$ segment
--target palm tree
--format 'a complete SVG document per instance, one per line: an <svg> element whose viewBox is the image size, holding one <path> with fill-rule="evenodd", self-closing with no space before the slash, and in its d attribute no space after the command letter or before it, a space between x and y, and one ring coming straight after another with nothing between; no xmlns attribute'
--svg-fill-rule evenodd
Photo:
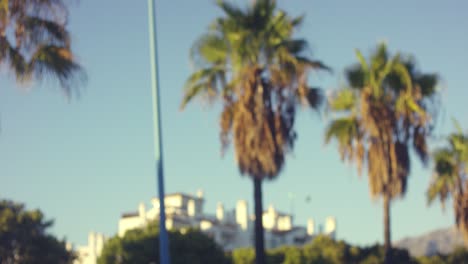
<svg viewBox="0 0 468 264"><path fill-rule="evenodd" d="M445 201L452 196L456 223L458 228L463 235L466 243L468 244L468 183L467 179L468 171L468 134L463 131L456 121L454 121L457 131L451 134L447 138L447 146L441 147L435 150L433 154L434 166L434 170L433 179L427 191L427 196L429 204L433 202L436 198L440 199L443 209L445 206Z"/></svg>
<svg viewBox="0 0 468 264"><path fill-rule="evenodd" d="M84 77L82 70L75 58L71 50L71 46L70 35L66 28L68 13L64 0L0 0L0 63L8 68L15 76L18 83L29 83L34 80L41 80L49 76L58 80L64 92L69 96L73 84L77 77Z"/></svg>
<svg viewBox="0 0 468 264"><path fill-rule="evenodd" d="M382 197L384 208L384 234L385 262L390 264L391 252L390 219L390 204L393 199L404 196L410 169L410 158L409 149L412 148L421 160L425 163L428 158L428 153L426 141L432 127L431 115L436 114L437 108L434 100L436 92L437 76L433 74L423 74L416 71L414 60L410 57L397 54L390 58L385 44L380 44L367 62L360 52L356 51L359 63L349 68L346 72L347 81L349 86L339 90L330 98L329 108L338 115L330 123L326 129L325 142L329 143L331 139L337 139L341 160L356 163L359 174L366 165L371 197L375 198Z"/></svg>
<svg viewBox="0 0 468 264"><path fill-rule="evenodd" d="M181 108L197 96L221 101L222 111L220 120L222 152L224 153L232 140L234 144L235 156L241 174L250 176L254 184L255 218L255 233L256 263L265 263L263 225L262 191L261 186L263 180L275 178L280 172L284 164L285 154L292 150L296 136L294 125L296 109L300 102L317 110L322 100L320 89L309 87L306 82L311 69L326 69L321 62L311 60L307 55L307 40L292 38L294 30L302 22L302 17L292 18L283 11L277 9L275 0L257 0L244 10L225 1L217 1L225 15L215 20L206 34L202 35L194 45L191 53L197 69L188 79Z"/></svg>

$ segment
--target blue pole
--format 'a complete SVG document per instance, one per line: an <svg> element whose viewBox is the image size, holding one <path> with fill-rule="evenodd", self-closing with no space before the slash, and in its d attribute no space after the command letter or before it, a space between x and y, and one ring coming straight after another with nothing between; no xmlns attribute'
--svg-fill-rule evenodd
<svg viewBox="0 0 468 264"><path fill-rule="evenodd" d="M159 89L158 68L157 45L155 10L155 0L148 0L149 18L150 51L151 63L151 74L153 102L154 130L155 158L158 183L159 207L160 212L159 216L160 232L159 236L160 240L160 264L170 264L169 244L167 231L165 223L166 223L165 205L164 198L164 181L163 158L163 150L160 111Z"/></svg>

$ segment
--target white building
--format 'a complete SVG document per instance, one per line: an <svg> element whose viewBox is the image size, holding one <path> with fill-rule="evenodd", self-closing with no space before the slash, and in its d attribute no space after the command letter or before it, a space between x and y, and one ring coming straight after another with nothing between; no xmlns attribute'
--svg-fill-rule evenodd
<svg viewBox="0 0 468 264"><path fill-rule="evenodd" d="M176 193L165 195L166 223L167 229L197 228L212 238L226 251L242 247L252 247L254 243L254 224L255 216L249 213L248 202L240 199L236 204L235 209L226 211L222 203L217 203L215 215L204 213L204 194L200 191L195 195ZM263 214L262 219L265 231L265 248L273 248L284 245L302 245L312 239L316 235L313 219L308 219L306 226L294 226L292 215L277 211L271 204ZM129 230L145 227L149 222L158 220L160 204L158 198L152 198L151 206L148 210L144 203L140 203L136 212L122 214L118 224L118 235L122 237ZM100 238L99 242L90 238L97 235L90 236L88 246L78 248L79 255L83 257L87 262L80 260L82 264L94 263L102 249L104 238ZM325 223L325 234L331 235L334 239L336 233L336 218L328 217Z"/></svg>
<svg viewBox="0 0 468 264"><path fill-rule="evenodd" d="M80 246L76 248L77 258L74 262L74 264L96 264L97 260L101 253L106 239L103 234L92 232L90 232L88 236L88 246Z"/></svg>

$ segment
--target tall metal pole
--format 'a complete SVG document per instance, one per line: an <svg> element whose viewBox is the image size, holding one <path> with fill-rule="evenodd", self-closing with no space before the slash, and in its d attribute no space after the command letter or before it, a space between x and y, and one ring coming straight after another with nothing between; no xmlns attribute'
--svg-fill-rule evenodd
<svg viewBox="0 0 468 264"><path fill-rule="evenodd" d="M165 194L164 189L163 151L161 124L160 112L159 87L158 71L157 42L156 28L155 11L155 0L148 0L150 46L151 68L152 94L153 100L154 132L155 156L158 184L159 206L159 222L160 226L159 230L160 246L160 264L170 264L169 244L167 231L165 223L166 223L165 205L164 198Z"/></svg>

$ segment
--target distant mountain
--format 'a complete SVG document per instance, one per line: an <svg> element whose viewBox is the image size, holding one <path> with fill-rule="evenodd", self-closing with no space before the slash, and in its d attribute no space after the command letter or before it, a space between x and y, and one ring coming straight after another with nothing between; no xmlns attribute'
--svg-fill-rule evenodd
<svg viewBox="0 0 468 264"><path fill-rule="evenodd" d="M450 227L448 228L440 229L418 236L405 238L401 240L394 243L395 247L401 248L409 250L410 254L413 256L424 256L422 255L430 256L439 253L446 254L451 252L458 246L463 246L463 239L461 234L457 231L455 227Z"/></svg>

